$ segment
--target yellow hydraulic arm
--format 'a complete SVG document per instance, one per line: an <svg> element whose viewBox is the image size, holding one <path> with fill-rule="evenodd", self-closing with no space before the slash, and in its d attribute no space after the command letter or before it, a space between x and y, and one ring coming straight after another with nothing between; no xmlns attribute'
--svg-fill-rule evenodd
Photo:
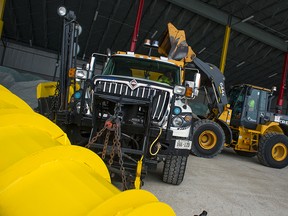
<svg viewBox="0 0 288 216"><path fill-rule="evenodd" d="M101 158L91 151L83 147L71 145L65 133L57 126L52 122L43 116L34 112L27 104L2 86L0 84L0 199L0 216L22 216L26 215L81 216L87 215L91 216L118 215L137 216L146 215L169 216L175 214L171 207L166 204L161 202L151 193L143 190L129 190L122 192L111 184L109 173L107 168Z"/></svg>

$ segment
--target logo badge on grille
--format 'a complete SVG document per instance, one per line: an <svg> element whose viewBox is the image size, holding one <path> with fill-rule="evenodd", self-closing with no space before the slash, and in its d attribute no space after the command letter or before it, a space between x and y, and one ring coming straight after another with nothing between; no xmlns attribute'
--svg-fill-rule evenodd
<svg viewBox="0 0 288 216"><path fill-rule="evenodd" d="M128 83L128 86L133 90L137 88L138 86L138 84L136 80L134 79L132 80Z"/></svg>

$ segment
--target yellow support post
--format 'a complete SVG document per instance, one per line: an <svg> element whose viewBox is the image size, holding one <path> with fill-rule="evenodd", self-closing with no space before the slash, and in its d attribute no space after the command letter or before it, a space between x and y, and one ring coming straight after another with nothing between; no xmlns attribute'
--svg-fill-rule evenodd
<svg viewBox="0 0 288 216"><path fill-rule="evenodd" d="M2 35L3 25L4 25L3 20L4 9L6 0L0 0L0 39Z"/></svg>
<svg viewBox="0 0 288 216"><path fill-rule="evenodd" d="M141 178L142 166L142 162L144 157L143 154L141 158L137 163L136 176L134 184L135 188L136 189L140 189L141 185Z"/></svg>
<svg viewBox="0 0 288 216"><path fill-rule="evenodd" d="M220 65L220 70L223 74L224 72L224 71L226 63L227 54L229 42L230 37L231 27L230 25L226 25L225 34L224 38L222 51Z"/></svg>

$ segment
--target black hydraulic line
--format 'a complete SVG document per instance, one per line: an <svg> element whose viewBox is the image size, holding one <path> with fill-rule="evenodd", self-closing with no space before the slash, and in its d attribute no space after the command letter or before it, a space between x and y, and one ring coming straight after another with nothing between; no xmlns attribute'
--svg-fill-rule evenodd
<svg viewBox="0 0 288 216"><path fill-rule="evenodd" d="M170 112L168 116L167 127L167 132L170 128L170 127L172 119L172 113L174 108L175 102L175 97L177 96L173 95L171 103L172 104ZM166 133L166 138L164 139L168 140L168 133Z"/></svg>
<svg viewBox="0 0 288 216"><path fill-rule="evenodd" d="M151 96L150 99L150 101L147 114L146 123L145 131L144 135L142 151L143 151L143 155L144 159L146 154L148 151L148 140L150 136L150 131L152 111L153 105L152 107L153 100L153 96Z"/></svg>

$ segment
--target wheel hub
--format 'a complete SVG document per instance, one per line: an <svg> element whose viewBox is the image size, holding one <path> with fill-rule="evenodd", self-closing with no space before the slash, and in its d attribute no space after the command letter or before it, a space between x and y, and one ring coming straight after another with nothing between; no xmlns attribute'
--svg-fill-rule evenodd
<svg viewBox="0 0 288 216"><path fill-rule="evenodd" d="M282 143L277 143L277 144L273 146L272 151L272 156L274 160L278 161L282 161L286 159L287 157L287 147Z"/></svg>
<svg viewBox="0 0 288 216"><path fill-rule="evenodd" d="M211 149L215 146L217 141L217 137L215 133L213 131L209 130L202 132L199 137L199 143L202 148L207 150Z"/></svg>

